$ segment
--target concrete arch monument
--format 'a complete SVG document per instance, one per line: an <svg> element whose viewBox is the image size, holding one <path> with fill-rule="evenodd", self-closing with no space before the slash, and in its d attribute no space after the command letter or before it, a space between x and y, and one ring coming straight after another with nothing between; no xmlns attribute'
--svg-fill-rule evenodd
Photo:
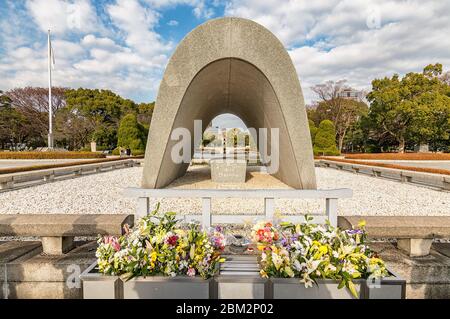
<svg viewBox="0 0 450 319"><path fill-rule="evenodd" d="M204 127L215 117L223 113L231 113L240 117L248 127L259 128L279 128L279 170L273 175L295 189L316 189L316 183L312 147L303 96L296 70L287 52L282 44L269 30L250 20L239 18L228 17L208 21L191 31L180 43L168 63L158 93L147 144L142 184L142 188L162 188L185 173L189 163L176 164L171 159L171 149L177 142L170 139L172 130L179 127L187 128L193 137L194 120L201 119Z"/></svg>

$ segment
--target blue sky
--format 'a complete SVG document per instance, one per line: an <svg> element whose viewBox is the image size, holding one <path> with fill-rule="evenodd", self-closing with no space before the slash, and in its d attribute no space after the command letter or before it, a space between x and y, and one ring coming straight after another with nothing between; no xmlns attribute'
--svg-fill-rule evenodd
<svg viewBox="0 0 450 319"><path fill-rule="evenodd" d="M313 1L247 0L102 0L98 1L82 0L20 0L16 1L0 0L0 90L6 90L16 87L47 86L46 29L51 28L56 63L54 73L54 86L106 88L139 102L155 99L164 68L178 42L191 30L208 19L224 16L237 16L255 20L270 30L282 41L289 53L297 70L307 103L312 103L316 98L310 89L312 85L331 80L347 79L348 84L356 88L368 90L372 79L396 73L403 74L410 71L420 71L426 64L440 62L447 71L450 61L450 18L450 1L392 0L317 0Z"/></svg>

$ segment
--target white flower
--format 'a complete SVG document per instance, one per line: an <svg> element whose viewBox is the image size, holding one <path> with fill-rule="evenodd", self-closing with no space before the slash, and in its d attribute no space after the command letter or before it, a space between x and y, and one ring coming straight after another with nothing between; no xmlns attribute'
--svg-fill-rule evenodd
<svg viewBox="0 0 450 319"><path fill-rule="evenodd" d="M281 256L277 255L276 253L272 252L272 261L276 268L277 269L279 269L283 262L283 258L282 260Z"/></svg>
<svg viewBox="0 0 450 319"><path fill-rule="evenodd" d="M294 260L293 267L295 270L300 271L302 270L302 266L298 260Z"/></svg>
<svg viewBox="0 0 450 319"><path fill-rule="evenodd" d="M305 284L305 288L312 287L313 287L313 281L309 276L309 274L305 273L302 275L302 279L299 281Z"/></svg>
<svg viewBox="0 0 450 319"><path fill-rule="evenodd" d="M264 262L267 260L267 255L264 251L261 255L261 261Z"/></svg>

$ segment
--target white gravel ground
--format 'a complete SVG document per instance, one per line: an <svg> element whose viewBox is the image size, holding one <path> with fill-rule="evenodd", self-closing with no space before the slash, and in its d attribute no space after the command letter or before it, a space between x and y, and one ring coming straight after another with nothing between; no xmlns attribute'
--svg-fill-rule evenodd
<svg viewBox="0 0 450 319"><path fill-rule="evenodd" d="M122 196L123 188L139 186L143 168L133 167L56 182L13 191L0 193L0 214L23 213L134 213L136 200ZM333 188L351 188L354 192L353 198L339 201L339 215L450 215L450 193L392 181L325 168L316 168L318 187L322 189ZM175 181L170 187L185 188L289 188L284 184L270 175L252 171L246 183L242 185L221 185L209 181L209 172L207 168L193 166L185 176ZM213 200L213 212L225 214L248 213L263 213L263 201L258 199L233 199L231 200ZM323 213L324 203L314 200L303 201L297 200L278 200L277 204L282 214L299 213ZM162 208L183 213L201 212L200 199L167 199L162 202Z"/></svg>

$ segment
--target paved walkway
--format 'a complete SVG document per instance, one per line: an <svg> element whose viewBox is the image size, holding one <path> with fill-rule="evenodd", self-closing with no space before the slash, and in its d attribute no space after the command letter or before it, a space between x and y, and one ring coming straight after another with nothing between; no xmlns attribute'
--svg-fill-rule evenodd
<svg viewBox="0 0 450 319"><path fill-rule="evenodd" d="M77 162L84 161L88 162L96 159L55 159L35 160L21 159L7 160L1 159L0 162L0 169L5 168L9 168L22 167L40 165L57 164L64 163Z"/></svg>

